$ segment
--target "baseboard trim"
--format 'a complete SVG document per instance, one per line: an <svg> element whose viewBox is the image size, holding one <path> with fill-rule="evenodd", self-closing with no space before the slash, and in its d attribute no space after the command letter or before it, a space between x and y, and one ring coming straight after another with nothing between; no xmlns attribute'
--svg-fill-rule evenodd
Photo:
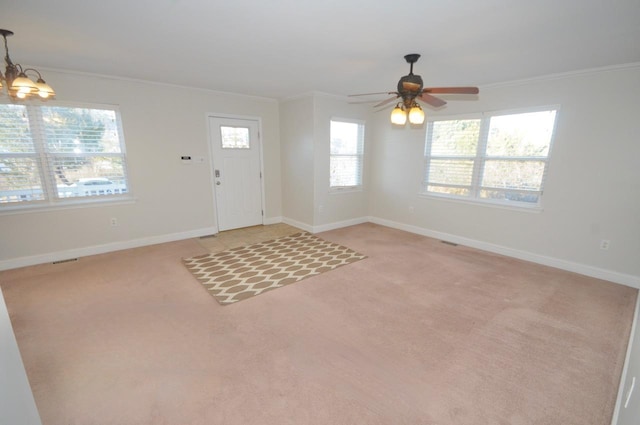
<svg viewBox="0 0 640 425"><path fill-rule="evenodd" d="M351 226L359 224L366 223L370 221L370 217L365 216L365 217L356 218L342 221L329 223L315 226L300 222L296 220L286 217L282 217L282 222L301 229L311 233L317 233L337 229Z"/></svg>
<svg viewBox="0 0 640 425"><path fill-rule="evenodd" d="M283 217L282 220L283 223L293 226L306 231L309 232L314 233L313 230L313 226L287 217Z"/></svg>
<svg viewBox="0 0 640 425"><path fill-rule="evenodd" d="M507 256L589 276L640 289L640 277L546 256L442 232L372 216L367 216L343 221L314 226L286 217L274 217L264 220L264 225L281 223L282 222L312 233L317 233L369 222L405 231ZM118 242L44 254L0 261L0 271L98 254L198 237L218 233L214 226L188 231Z"/></svg>
<svg viewBox="0 0 640 425"><path fill-rule="evenodd" d="M138 247L199 237L212 234L217 233L217 228L213 227L208 227L189 231L136 239L86 247L82 248L60 251L32 256L0 261L0 271L64 260L72 258L77 258Z"/></svg>
<svg viewBox="0 0 640 425"><path fill-rule="evenodd" d="M377 217L368 217L368 221L377 224L417 234L463 245L482 250L528 261L588 276L605 280L639 289L640 289L640 277L599 268L583 264L537 254L468 238L415 226L389 220Z"/></svg>
<svg viewBox="0 0 640 425"><path fill-rule="evenodd" d="M369 217L361 217L359 218L351 219L338 222L329 223L323 225L313 226L313 233L317 233L332 230L351 226L369 222L370 221Z"/></svg>
<svg viewBox="0 0 640 425"><path fill-rule="evenodd" d="M279 216L277 217L264 218L263 221L263 225L271 225L281 223L283 222L283 217L281 216Z"/></svg>

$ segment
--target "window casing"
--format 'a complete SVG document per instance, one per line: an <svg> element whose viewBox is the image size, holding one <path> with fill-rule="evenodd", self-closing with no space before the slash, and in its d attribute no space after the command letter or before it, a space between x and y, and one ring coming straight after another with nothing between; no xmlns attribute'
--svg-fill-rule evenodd
<svg viewBox="0 0 640 425"><path fill-rule="evenodd" d="M51 207L98 201L117 201L129 197L129 186L127 179L125 148L119 112L113 107L91 105L75 106L20 104L0 104L0 212L16 209Z"/></svg>
<svg viewBox="0 0 640 425"><path fill-rule="evenodd" d="M331 119L330 124L330 191L353 190L362 189L364 150L364 123L360 121L337 119Z"/></svg>
<svg viewBox="0 0 640 425"><path fill-rule="evenodd" d="M425 161L422 194L521 207L540 207L544 185L553 139L558 107L551 107L517 112L497 112L475 116L455 117L428 122L425 149Z"/></svg>

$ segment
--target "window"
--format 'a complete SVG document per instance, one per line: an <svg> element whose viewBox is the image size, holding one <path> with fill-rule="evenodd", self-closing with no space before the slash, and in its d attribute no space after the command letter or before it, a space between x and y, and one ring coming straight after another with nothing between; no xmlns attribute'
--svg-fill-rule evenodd
<svg viewBox="0 0 640 425"><path fill-rule="evenodd" d="M427 194L469 199L520 206L539 206L542 193L554 131L557 108L512 114L487 114L481 117L434 121L428 123L425 150L425 168L422 193Z"/></svg>
<svg viewBox="0 0 640 425"><path fill-rule="evenodd" d="M221 136L221 145L223 149L250 149L249 128L245 127L238 127L220 126Z"/></svg>
<svg viewBox="0 0 640 425"><path fill-rule="evenodd" d="M18 207L32 207L62 205L89 199L113 200L120 199L128 193L128 185L126 175L125 152L118 110L111 108L96 108L7 104L0 104L0 211Z"/></svg>
<svg viewBox="0 0 640 425"><path fill-rule="evenodd" d="M347 189L356 189L362 187L364 140L364 124L360 122L339 120L331 120L330 125L330 189L338 190Z"/></svg>

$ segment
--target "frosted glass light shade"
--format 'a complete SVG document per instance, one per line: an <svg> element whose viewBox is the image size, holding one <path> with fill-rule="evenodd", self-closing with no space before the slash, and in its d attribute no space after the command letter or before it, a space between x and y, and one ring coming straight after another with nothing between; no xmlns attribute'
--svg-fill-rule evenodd
<svg viewBox="0 0 640 425"><path fill-rule="evenodd" d="M425 116L424 111L417 105L415 105L410 109L409 114L409 122L412 124L419 125L423 124L425 120Z"/></svg>
<svg viewBox="0 0 640 425"><path fill-rule="evenodd" d="M405 124L407 120L407 115L405 111L400 107L396 106L393 110L391 114L391 120L392 124L399 125L405 125Z"/></svg>
<svg viewBox="0 0 640 425"><path fill-rule="evenodd" d="M22 74L14 79L11 86L11 89L16 91L19 93L23 93L27 94L38 91L37 90L35 83L31 80Z"/></svg>
<svg viewBox="0 0 640 425"><path fill-rule="evenodd" d="M54 96L55 94L54 90L43 80L39 78L35 85L38 91L38 95L42 98L45 99L51 96Z"/></svg>

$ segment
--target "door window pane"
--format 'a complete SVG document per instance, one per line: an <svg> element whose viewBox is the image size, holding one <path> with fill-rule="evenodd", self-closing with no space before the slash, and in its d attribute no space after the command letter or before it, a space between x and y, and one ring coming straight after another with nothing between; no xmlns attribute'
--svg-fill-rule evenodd
<svg viewBox="0 0 640 425"><path fill-rule="evenodd" d="M223 149L250 149L250 145L249 128L245 127L236 127L220 126L221 138L221 144Z"/></svg>

